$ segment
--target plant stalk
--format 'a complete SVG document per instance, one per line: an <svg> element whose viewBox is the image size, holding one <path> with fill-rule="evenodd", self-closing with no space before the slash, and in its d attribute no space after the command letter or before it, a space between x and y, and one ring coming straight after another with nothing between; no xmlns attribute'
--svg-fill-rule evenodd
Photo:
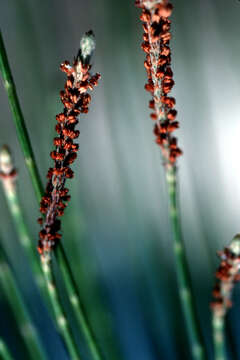
<svg viewBox="0 0 240 360"><path fill-rule="evenodd" d="M26 165L30 174L35 192L39 202L41 198L43 191L43 187L41 181L39 172L37 167L29 137L24 120L23 114L22 112L17 94L15 85L8 60L2 36L0 30L0 69L3 79L3 83L5 87L7 93L10 106L12 112L17 134L23 153Z"/></svg>
<svg viewBox="0 0 240 360"><path fill-rule="evenodd" d="M46 282L49 295L51 301L55 316L58 327L62 337L63 338L72 360L80 360L80 356L78 354L78 350L76 345L74 341L73 334L72 334L66 317L64 313L56 286L54 275L52 270L51 261L47 256L41 256L41 261L42 267Z"/></svg>
<svg viewBox="0 0 240 360"><path fill-rule="evenodd" d="M3 360L13 360L13 358L10 353L7 346L3 340L1 338L0 341L0 359Z"/></svg>
<svg viewBox="0 0 240 360"><path fill-rule="evenodd" d="M26 308L19 291L15 280L11 270L5 258L5 254L3 252L0 248L0 280L1 286L7 298L9 304L14 314L16 322L27 349L31 358L35 360L42 360L47 359L42 349L42 347L38 339L38 336L35 329L32 324L31 319Z"/></svg>
<svg viewBox="0 0 240 360"><path fill-rule="evenodd" d="M69 264L64 251L60 242L56 250L56 256L63 278L67 291L68 297L74 311L76 318L77 322L81 325L81 329L84 335L90 352L94 360L99 360L103 359L99 348L93 332L87 318L84 307L80 299L78 291L77 285L74 278L70 268L69 269Z"/></svg>
<svg viewBox="0 0 240 360"><path fill-rule="evenodd" d="M6 52L1 33L0 34L0 70L3 77L4 83L8 96L19 140L25 159L31 180L32 181L38 203L39 204L44 193L42 184L36 162L34 156L30 140L18 99ZM86 338L87 343L93 359L96 360L103 359L92 331L90 327L85 313L80 305L81 304L77 288L69 262L62 246L60 246L58 252L59 256L58 257L59 265L63 274L63 279L67 289L72 289L71 294L76 295L77 302L72 300L69 298L72 308L77 320L78 324ZM47 267L51 268L51 264ZM56 301L59 299L56 296ZM50 272L52 275L52 270Z"/></svg>
<svg viewBox="0 0 240 360"><path fill-rule="evenodd" d="M24 249L30 262L31 267L33 271L34 277L37 284L45 297L47 296L45 283L42 271L40 264L39 259L35 250L32 243L24 218L20 204L18 196L16 180L17 178L16 171L13 164L13 160L10 151L7 146L3 146L0 150L0 177L10 213L12 217L21 245Z"/></svg>
<svg viewBox="0 0 240 360"><path fill-rule="evenodd" d="M225 322L224 316L220 316L216 313L218 312L213 311L212 320L213 335L214 351L214 359L217 360L225 360L226 358L225 347L224 324L224 320Z"/></svg>
<svg viewBox="0 0 240 360"><path fill-rule="evenodd" d="M176 166L171 166L166 171L166 176L169 198L169 211L170 219L173 231L174 251L178 285L181 303L186 323L188 336L190 343L192 356L194 360L206 360L206 355L200 327L193 298L193 293L191 285L191 280L182 236L181 229L179 211L177 201L177 187Z"/></svg>

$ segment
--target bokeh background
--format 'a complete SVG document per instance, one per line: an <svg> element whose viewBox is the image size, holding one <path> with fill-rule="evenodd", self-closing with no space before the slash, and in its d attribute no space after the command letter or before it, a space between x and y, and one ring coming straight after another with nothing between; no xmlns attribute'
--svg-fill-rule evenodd
<svg viewBox="0 0 240 360"><path fill-rule="evenodd" d="M58 94L64 83L64 76L58 68L62 60L71 60L77 51L80 38L85 31L94 29L97 45L92 69L101 73L102 79L92 95L92 103L89 114L80 118L80 153L74 168L76 176L70 184L72 199L64 219L64 246L72 265L82 297L98 339L107 360L122 360L191 359L178 297L172 248L172 239L167 210L168 202L159 149L154 143L148 106L149 94L145 92L146 73L143 65L144 54L140 48L142 31L138 10L131 0L68 0L37 1L27 0L1 0L0 22L15 81L36 157L43 180L51 161L49 157L54 135L55 114L62 110ZM216 251L226 245L240 228L239 216L240 212L240 145L240 80L239 61L240 55L239 28L240 2L236 0L173 1L175 9L172 19L172 63L176 85L172 93L176 98L181 129L176 133L185 155L179 159L181 217L197 308L209 354L209 359L213 359L211 332L211 320L209 306L215 270L218 263ZM27 305L51 360L67 359L66 353L33 280L27 260L19 244L2 191L0 191L0 238L9 256ZM19 173L19 187L21 202L33 241L37 242L38 224L38 208L16 136L6 94L1 83L0 90L1 128L0 142L11 146ZM28 359L16 327L14 320L4 296L0 293L0 334L8 343L16 359ZM235 306L228 315L229 359L240 359L240 313L239 288L234 293ZM81 347L82 339L77 338Z"/></svg>

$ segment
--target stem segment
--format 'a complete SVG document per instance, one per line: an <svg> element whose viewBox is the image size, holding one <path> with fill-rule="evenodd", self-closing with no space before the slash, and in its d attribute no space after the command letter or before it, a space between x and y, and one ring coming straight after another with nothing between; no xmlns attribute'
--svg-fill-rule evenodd
<svg viewBox="0 0 240 360"><path fill-rule="evenodd" d="M1 248L0 251L0 282L12 310L14 314L19 330L27 348L28 352L32 359L41 360L46 359L45 354L44 354L35 329L32 324L31 319L23 302L22 298L11 270L5 259L5 256Z"/></svg>
<svg viewBox="0 0 240 360"><path fill-rule="evenodd" d="M56 255L58 262L60 268L63 276L64 281L67 291L70 302L74 310L77 322L81 325L81 329L84 335L89 349L94 360L101 360L102 358L100 350L97 345L97 342L91 328L86 315L85 310L81 302L77 287L77 285L75 281L65 254L62 248L62 244L60 242L56 250Z"/></svg>
<svg viewBox="0 0 240 360"><path fill-rule="evenodd" d="M18 98L14 81L11 72L2 36L0 31L0 70L2 74L3 80L4 85L8 96L10 107L13 115L13 119L16 127L17 134L24 156L26 164L32 180L33 186L39 203L43 192L43 189L39 173L37 168L36 163L28 134L24 120L23 114L20 105Z"/></svg>
<svg viewBox="0 0 240 360"><path fill-rule="evenodd" d="M213 334L214 352L214 359L217 360L225 360L226 358L225 349L225 345L224 326L224 322L225 320L223 316L218 316L217 312L213 312L212 319Z"/></svg>
<svg viewBox="0 0 240 360"><path fill-rule="evenodd" d="M1 338L0 340L0 359L3 360L13 360L13 358L10 353L5 343Z"/></svg>
<svg viewBox="0 0 240 360"><path fill-rule="evenodd" d="M194 360L204 360L206 357L200 326L197 317L195 305L193 299L190 275L186 257L185 249L182 237L177 199L177 189L176 166L170 166L166 173L166 178L168 187L169 201L169 211L171 223L173 231L174 245L174 251L178 284L181 303L187 327L187 332L191 347L192 356Z"/></svg>
<svg viewBox="0 0 240 360"><path fill-rule="evenodd" d="M37 256L36 251L34 251L33 246L23 215L21 207L19 201L16 182L17 174L13 164L12 156L7 146L3 146L0 152L0 177L10 213L12 217L21 245L24 249L28 257L37 284L45 297L46 297L46 290L45 283L42 271L39 260Z"/></svg>
<svg viewBox="0 0 240 360"><path fill-rule="evenodd" d="M8 96L19 140L25 159L33 185L38 203L40 203L43 193L43 188L39 173L33 153L31 144L18 99L6 52L1 34L0 32L0 69L3 77L4 83ZM86 338L92 357L95 360L103 359L92 331L87 320L86 314L83 311L83 309L80 304L80 300L77 287L68 261L62 245L59 248L58 255L59 265L63 274L64 281L67 289L72 291L67 295L74 294L77 300L77 305L70 298L70 302L76 317L78 324ZM47 264L50 269L50 273L53 277L51 265ZM58 301L58 296L56 296L55 301Z"/></svg>
<svg viewBox="0 0 240 360"><path fill-rule="evenodd" d="M72 360L80 360L78 353L77 347L74 341L73 336L69 327L69 325L63 310L56 286L54 275L52 270L51 261L47 256L41 256L42 267L46 282L49 295L51 301L55 316L61 335L63 338Z"/></svg>

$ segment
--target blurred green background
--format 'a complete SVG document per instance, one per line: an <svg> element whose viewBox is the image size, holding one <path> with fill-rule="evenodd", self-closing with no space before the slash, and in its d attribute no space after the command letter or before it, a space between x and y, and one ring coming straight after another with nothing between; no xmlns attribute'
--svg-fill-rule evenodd
<svg viewBox="0 0 240 360"><path fill-rule="evenodd" d="M54 135L55 114L61 111L59 92L63 87L65 79L58 66L64 60L71 60L77 52L80 36L90 28L95 32L97 44L92 70L102 73L102 80L92 94L90 113L81 117L79 128L81 132L79 157L74 165L75 177L70 185L72 199L63 221L63 242L75 274L89 316L107 360L191 359L178 296L172 250L172 241L167 210L168 202L159 149L155 144L148 106L149 94L145 92L146 73L143 65L144 54L140 48L142 33L138 10L130 0L113 1L107 0L75 0L63 1L1 0L0 22L18 93L43 180L51 161L49 156ZM210 358L212 357L211 323L209 305L215 270L218 263L215 253L231 240L232 236L240 230L240 188L239 184L240 170L239 155L240 121L239 116L240 78L239 61L240 55L239 28L240 2L236 0L174 1L175 10L172 17L172 65L176 84L172 93L176 98L181 129L176 133L185 155L179 159L180 196L182 225L198 311ZM50 359L67 359L67 355L33 281L30 268L19 243L1 190L1 221L0 236L9 256L28 307L41 336ZM0 144L8 144L12 149L19 174L18 182L22 206L33 240L37 243L38 223L38 208L16 136L6 94L1 83L0 91L1 126ZM0 335L5 338L16 359L28 359L7 303L1 293L0 298ZM235 307L228 314L229 359L240 359L240 343L237 336L240 330L239 287L234 292Z"/></svg>

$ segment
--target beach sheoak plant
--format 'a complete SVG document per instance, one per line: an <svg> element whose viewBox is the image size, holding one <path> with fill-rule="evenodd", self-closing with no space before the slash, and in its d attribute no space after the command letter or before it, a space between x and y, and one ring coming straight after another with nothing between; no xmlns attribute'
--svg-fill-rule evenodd
<svg viewBox="0 0 240 360"><path fill-rule="evenodd" d="M144 88L151 94L152 98L149 103L149 107L153 110L150 116L154 123L154 129L155 141L161 150L168 188L169 200L169 212L174 238L174 251L179 292L183 311L187 327L188 336L191 347L192 356L196 360L205 359L206 355L200 327L193 298L190 275L182 237L179 214L179 209L177 199L177 158L183 153L178 146L177 139L172 133L180 126L176 120L177 112L175 108L175 99L169 95L174 84L173 73L171 67L171 51L170 46L171 34L170 30L171 22L170 17L174 6L168 0L136 0L135 5L142 10L140 18L143 23L143 31L144 29L142 48L146 55L146 59L144 63L147 73L148 81Z"/></svg>
<svg viewBox="0 0 240 360"><path fill-rule="evenodd" d="M73 339L69 325L63 309L55 282L51 259L51 253L56 254L58 264L62 274L68 297L80 329L85 337L92 359L99 360L103 358L90 325L79 295L78 289L63 247L60 241L60 222L59 218L63 213L66 203L70 199L65 184L66 179L73 177L73 172L70 168L70 164L75 160L78 146L74 141L79 135L79 131L74 128L78 122L77 118L80 113L87 113L89 103L91 98L87 91L97 85L100 75L90 76L90 60L95 48L94 34L90 31L83 36L77 56L74 60L72 65L66 61L61 64L61 70L67 74L67 79L64 90L59 93L64 106L63 112L56 117L57 122L56 129L58 136L54 138L55 150L51 151L51 156L54 161L54 167L49 169L47 187L44 195L42 184L24 119L18 98L15 85L9 64L3 40L0 33L0 69L15 123L18 137L35 191L37 199L41 204L40 209L43 215L39 221L42 226L38 246L48 291L53 307L58 327L72 359L79 359L78 351Z"/></svg>

